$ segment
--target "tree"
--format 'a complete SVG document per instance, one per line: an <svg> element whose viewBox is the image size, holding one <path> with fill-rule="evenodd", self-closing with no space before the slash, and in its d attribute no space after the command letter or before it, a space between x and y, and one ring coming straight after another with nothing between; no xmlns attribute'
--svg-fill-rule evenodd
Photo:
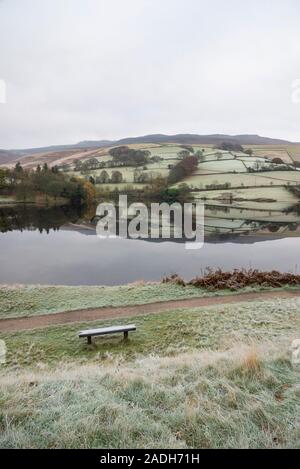
<svg viewBox="0 0 300 469"><path fill-rule="evenodd" d="M151 162L156 163L162 161L163 159L162 157L155 155L150 158Z"/></svg>
<svg viewBox="0 0 300 469"><path fill-rule="evenodd" d="M51 181L50 181L47 186L47 193L48 195L53 197L55 200L56 202L57 197L60 197L63 189L61 181L55 180Z"/></svg>
<svg viewBox="0 0 300 469"><path fill-rule="evenodd" d="M23 169L20 162L17 162L15 166L15 171L16 173L20 173L23 172Z"/></svg>
<svg viewBox="0 0 300 469"><path fill-rule="evenodd" d="M43 172L48 172L49 168L48 169L48 164L45 162L43 166Z"/></svg>
<svg viewBox="0 0 300 469"><path fill-rule="evenodd" d="M67 172L71 169L70 168L69 164L65 163L63 164L62 164L61 168L63 172Z"/></svg>
<svg viewBox="0 0 300 469"><path fill-rule="evenodd" d="M0 190L3 189L6 185L7 171L0 168Z"/></svg>
<svg viewBox="0 0 300 469"><path fill-rule="evenodd" d="M214 147L215 149L219 149L225 151L234 151L243 152L244 150L242 146L238 143L229 141L224 141L226 142L222 142Z"/></svg>
<svg viewBox="0 0 300 469"><path fill-rule="evenodd" d="M182 150L177 154L178 156L178 158L183 159L189 156L190 154L191 153L187 150Z"/></svg>
<svg viewBox="0 0 300 469"><path fill-rule="evenodd" d="M76 188L74 192L72 189L71 194L71 200L73 205L82 205L85 199L86 194L84 189L83 185L78 183L76 186ZM87 182L86 182L85 184L91 184ZM67 193L68 193L67 189L66 192Z"/></svg>
<svg viewBox="0 0 300 469"><path fill-rule="evenodd" d="M85 171L89 170L98 169L99 165L99 164L98 160L94 157L89 159L88 159L81 163L81 170Z"/></svg>
<svg viewBox="0 0 300 469"><path fill-rule="evenodd" d="M111 181L113 183L121 183L123 179L122 173L119 171L114 171L112 172Z"/></svg>
<svg viewBox="0 0 300 469"><path fill-rule="evenodd" d="M168 180L170 184L173 184L185 178L194 172L197 167L198 163L198 158L195 156L188 156L181 161L170 170L169 176Z"/></svg>
<svg viewBox="0 0 300 469"><path fill-rule="evenodd" d="M77 171L81 171L82 169L82 161L80 160L74 160L74 170Z"/></svg>
<svg viewBox="0 0 300 469"><path fill-rule="evenodd" d="M141 182L142 172L140 169L135 169L134 174L134 181L135 183L139 183Z"/></svg>
<svg viewBox="0 0 300 469"><path fill-rule="evenodd" d="M114 161L119 163L123 163L123 165L132 166L141 166L145 165L148 161L151 154L151 152L143 150L138 150L132 149L127 146L119 146L109 150L109 154L113 157Z"/></svg>
<svg viewBox="0 0 300 469"><path fill-rule="evenodd" d="M18 200L23 200L21 201L25 202L31 199L34 195L34 187L32 183L29 178L25 178L19 185L18 183L15 190L16 192L16 196Z"/></svg>
<svg viewBox="0 0 300 469"><path fill-rule="evenodd" d="M249 155L250 156L254 155L253 154L253 150L251 149L247 149L243 152Z"/></svg>
<svg viewBox="0 0 300 469"><path fill-rule="evenodd" d="M194 149L191 145L187 145L187 144L185 145L181 145L181 149L182 148L186 150L190 153L194 153Z"/></svg>
<svg viewBox="0 0 300 469"><path fill-rule="evenodd" d="M101 184L105 183L109 183L109 175L106 170L104 170L100 173L99 177L99 181Z"/></svg>
<svg viewBox="0 0 300 469"><path fill-rule="evenodd" d="M83 186L84 192L84 199L85 203L89 206L93 204L96 198L96 191L94 185L89 182L85 182Z"/></svg>
<svg viewBox="0 0 300 469"><path fill-rule="evenodd" d="M277 157L272 159L272 163L277 164L284 164L284 162L281 158Z"/></svg>

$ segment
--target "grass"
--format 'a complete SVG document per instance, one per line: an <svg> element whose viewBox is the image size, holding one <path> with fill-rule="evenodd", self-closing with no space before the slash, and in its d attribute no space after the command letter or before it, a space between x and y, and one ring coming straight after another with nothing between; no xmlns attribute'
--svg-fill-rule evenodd
<svg viewBox="0 0 300 469"><path fill-rule="evenodd" d="M123 306L145 304L160 301L164 301L194 297L214 295L203 289L199 289L192 287L185 288L177 285L168 285L160 283L147 283L141 282L135 284L109 287L105 286L35 286L0 286L0 301L1 305L0 318L6 318L39 315L88 308L92 308L110 306Z"/></svg>
<svg viewBox="0 0 300 469"><path fill-rule="evenodd" d="M164 301L221 295L234 294L231 290L225 289L220 293L207 290L203 288L198 288L191 286L183 286L174 284L154 283L146 283L141 281L132 284L120 286L46 286L4 285L0 286L0 300L1 306L0 315L0 319L31 316L63 312L67 311L91 308L126 306L146 304L160 301ZM238 293L264 291L268 289L264 287L253 286L238 290ZM281 289L289 289L293 287L286 286Z"/></svg>
<svg viewBox="0 0 300 469"><path fill-rule="evenodd" d="M299 369L291 367L288 349L300 326L300 298L285 300L261 301L214 307L172 311L130 319L137 324L137 332L130 334L128 342L117 336L96 339L91 347L79 340L76 334L83 327L106 325L108 321L55 327L40 330L1 334L8 348L7 363L0 372L0 448L256 448L300 448L300 429L299 420L300 404Z"/></svg>
<svg viewBox="0 0 300 469"><path fill-rule="evenodd" d="M105 367L96 364L82 365L61 365L54 370L22 371L18 376L8 375L1 378L0 448L205 448L299 448L300 427L299 422L300 402L299 371L292 369L284 351L270 350L270 346L255 349L237 345L224 353L206 352L182 353L174 357L147 357L130 364L114 363Z"/></svg>
<svg viewBox="0 0 300 469"><path fill-rule="evenodd" d="M162 356L189 351L210 348L217 349L225 344L230 344L237 340L255 340L276 339L282 336L293 334L300 326L300 316L299 311L300 299L296 298L291 300L259 301L232 305L190 309L183 309L127 319L122 318L122 323L135 323L138 331L129 335L129 340L124 342L122 336L114 335L95 339L92 347L88 347L85 340L79 340L78 331L89 328L120 324L120 319L90 322L59 326L52 326L48 328L0 334L0 339L5 340L8 352L7 357L8 366L16 367L31 366L40 362L48 363L56 363L62 360L66 362L76 359L81 360L95 360L102 364L110 356L122 356L122 360L132 360L141 355L156 354Z"/></svg>
<svg viewBox="0 0 300 469"><path fill-rule="evenodd" d="M255 198L256 190L256 186L285 186L288 182L300 184L300 171L274 171L272 172L250 173L222 174L194 175L190 176L181 182L188 184L191 189L204 189L208 186L214 184L223 184L230 183L232 187L240 187L241 185L248 186L253 186L253 194L252 198Z"/></svg>
<svg viewBox="0 0 300 469"><path fill-rule="evenodd" d="M287 144L285 145L251 145L247 147L254 149L254 156L266 156L271 159L278 157L289 164L295 161L300 161L300 145L294 145L296 144L291 145Z"/></svg>

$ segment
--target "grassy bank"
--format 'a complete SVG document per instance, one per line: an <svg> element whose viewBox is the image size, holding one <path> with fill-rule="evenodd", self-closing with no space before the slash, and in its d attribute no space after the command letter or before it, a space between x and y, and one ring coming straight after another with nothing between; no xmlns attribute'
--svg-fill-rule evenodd
<svg viewBox="0 0 300 469"><path fill-rule="evenodd" d="M120 286L109 287L105 286L77 286L73 287L69 286L0 286L0 319L7 318L30 316L68 311L73 310L110 306L114 307L123 306L137 305L163 301L231 294L237 293L265 291L271 288L254 285L250 287L242 288L235 292L229 289L225 289L218 291L211 291L206 288L201 288L190 285L186 286L179 285L174 282L168 283L145 283L141 282L135 284ZM299 288L288 285L276 290L293 290Z"/></svg>
<svg viewBox="0 0 300 469"><path fill-rule="evenodd" d="M0 338L6 341L8 352L7 359L8 365L16 368L33 365L41 362L54 364L62 360L66 362L71 361L75 358L81 361L93 360L102 365L110 357L118 357L125 361L133 360L142 355L157 354L164 356L188 351L204 349L212 349L217 350L225 344L230 345L237 340L242 341L250 341L276 340L300 331L299 298L285 300L281 299L240 303L223 306L222 305L190 309L183 309L165 312L159 314L134 317L127 320L122 317L122 322L128 322L137 324L137 332L130 334L130 339L124 342L122 336L107 336L96 339L91 347L86 344L86 340L79 340L78 333L81 329L119 324L120 320L99 321L56 326L33 330L7 333L0 333Z"/></svg>
<svg viewBox="0 0 300 469"><path fill-rule="evenodd" d="M300 337L300 298L287 299L277 299L171 311L129 319L137 325L137 331L129 335L129 340L124 341L122 336L107 336L96 339L91 347L76 335L82 328L115 324L119 320L101 321L58 326L34 330L0 334L7 346L7 363L0 366L0 448L58 448L166 448L267 448L300 447L300 427L299 423L300 401L300 369L291 367L289 348L292 340Z"/></svg>
<svg viewBox="0 0 300 469"><path fill-rule="evenodd" d="M299 417L300 407L299 372L291 368L284 349L271 349L269 345L254 348L237 345L225 353L205 352L182 353L172 357L149 357L127 364L112 363L110 367L102 367L98 365L61 365L53 370L23 371L17 376L9 374L0 378L1 391L0 448L200 448L298 448L300 434Z"/></svg>

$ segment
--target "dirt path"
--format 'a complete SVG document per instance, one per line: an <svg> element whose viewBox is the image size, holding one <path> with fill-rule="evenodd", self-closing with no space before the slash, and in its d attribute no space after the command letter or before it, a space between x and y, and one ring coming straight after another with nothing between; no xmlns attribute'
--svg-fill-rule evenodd
<svg viewBox="0 0 300 469"><path fill-rule="evenodd" d="M6 332L24 330L47 327L47 326L71 323L107 319L119 318L156 313L181 308L190 308L210 306L213 305L228 304L258 300L279 299L284 299L296 297L300 297L300 292L282 292L269 291L271 292L248 293L211 297L206 297L186 299L153 303L149 304L120 307L105 307L94 309L88 309L71 311L28 317L5 319L0 319L0 332Z"/></svg>

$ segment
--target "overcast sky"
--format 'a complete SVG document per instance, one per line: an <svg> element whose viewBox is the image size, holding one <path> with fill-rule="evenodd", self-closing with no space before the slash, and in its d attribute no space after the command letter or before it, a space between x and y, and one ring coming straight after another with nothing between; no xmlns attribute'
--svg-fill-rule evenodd
<svg viewBox="0 0 300 469"><path fill-rule="evenodd" d="M300 78L300 0L168 0L0 0L0 78L6 82L6 104L0 104L0 148L17 148L72 143L87 139L116 138L154 133L227 133L231 134L252 133L300 141L300 99L292 99L293 85L300 88L295 81Z"/></svg>

